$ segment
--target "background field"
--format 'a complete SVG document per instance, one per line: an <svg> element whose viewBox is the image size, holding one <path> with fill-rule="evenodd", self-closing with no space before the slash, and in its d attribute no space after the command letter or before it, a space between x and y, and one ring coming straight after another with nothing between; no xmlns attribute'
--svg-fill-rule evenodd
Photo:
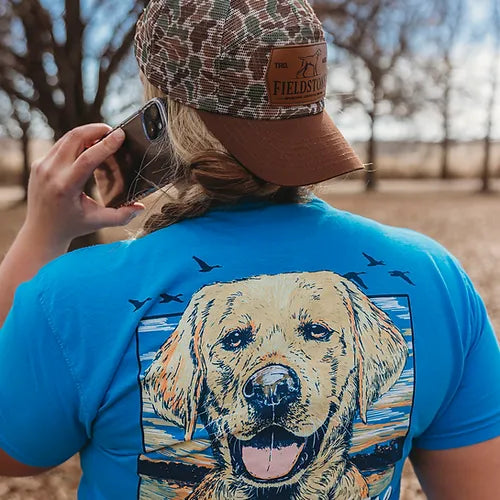
<svg viewBox="0 0 500 500"><path fill-rule="evenodd" d="M398 142L382 141L378 143L377 168L378 178L422 179L439 177L441 156L441 146L437 143L415 142ZM466 178L479 177L481 173L483 154L483 143L479 141L453 143L450 148L450 174L452 178ZM20 147L18 141L0 136L0 150L2 154L0 158L0 185L11 185L20 184L22 159ZM38 139L30 141L30 158L39 158L50 148L52 141ZM492 177L500 178L500 140L492 143L491 173ZM367 162L366 143L354 143L353 146L363 161ZM354 175L355 178L362 178L363 172Z"/></svg>
<svg viewBox="0 0 500 500"><path fill-rule="evenodd" d="M441 190L441 184L409 182L395 184L388 181L382 183L380 192L368 195L358 191L362 186L354 181L336 181L321 187L320 196L339 208L364 215L388 224L407 227L423 232L438 240L460 259L484 298L497 331L500 331L500 265L500 232L498 228L498 218L500 214L500 203L498 194L486 196L471 194L463 189L475 188L473 185L458 184L455 189ZM34 478L0 479L0 499L11 500L38 500L47 499L62 500L74 498L80 474L78 460L74 458L51 472ZM24 218L24 205L11 205L18 192L4 189L0 191L2 222L0 228L0 255L4 254ZM417 480L408 467L403 482L402 500L419 500L425 498L421 491ZM123 237L124 233L116 230L106 232L103 236L107 240ZM142 221L135 221L136 228Z"/></svg>

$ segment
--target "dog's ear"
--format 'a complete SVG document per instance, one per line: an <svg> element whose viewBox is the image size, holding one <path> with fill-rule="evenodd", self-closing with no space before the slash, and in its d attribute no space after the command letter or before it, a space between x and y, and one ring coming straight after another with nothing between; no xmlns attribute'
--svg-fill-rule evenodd
<svg viewBox="0 0 500 500"><path fill-rule="evenodd" d="M358 369L358 377L359 381L358 396L360 418L366 423L368 408L383 394L390 389L399 377L405 365L408 351L406 343L401 333L386 314L372 303L362 292L349 281L345 280L343 284L347 291L347 296L344 301L348 312L355 342L355 352Z"/></svg>
<svg viewBox="0 0 500 500"><path fill-rule="evenodd" d="M192 301L181 318L178 327L157 353L150 367L146 370L143 381L143 390L148 394L154 409L156 413L165 419L185 429L185 440L191 439L195 429L197 418L197 409L204 378L203 373L202 361L200 357L200 339L202 335L203 325L202 318L197 314L198 304Z"/></svg>

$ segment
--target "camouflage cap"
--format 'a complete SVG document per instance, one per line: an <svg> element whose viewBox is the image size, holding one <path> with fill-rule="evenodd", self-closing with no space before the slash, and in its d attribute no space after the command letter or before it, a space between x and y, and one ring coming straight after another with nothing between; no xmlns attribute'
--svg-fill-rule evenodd
<svg viewBox="0 0 500 500"><path fill-rule="evenodd" d="M149 82L173 99L195 108L209 129L238 160L256 175L270 182L282 185L303 185L318 182L362 167L361 162L324 111L327 76L327 49L321 24L307 0L150 0L137 25L135 49L139 67Z"/></svg>

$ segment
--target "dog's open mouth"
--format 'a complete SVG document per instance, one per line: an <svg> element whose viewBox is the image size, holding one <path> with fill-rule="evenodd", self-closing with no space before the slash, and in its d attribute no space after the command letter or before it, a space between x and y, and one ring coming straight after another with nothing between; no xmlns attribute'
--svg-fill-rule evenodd
<svg viewBox="0 0 500 500"><path fill-rule="evenodd" d="M261 431L250 440L244 441L230 435L228 441L234 470L238 474L244 473L250 476L253 480L266 482L282 480L290 478L300 470L306 467L318 453L324 435L323 426L314 435L305 437L296 436L282 427L273 425Z"/></svg>

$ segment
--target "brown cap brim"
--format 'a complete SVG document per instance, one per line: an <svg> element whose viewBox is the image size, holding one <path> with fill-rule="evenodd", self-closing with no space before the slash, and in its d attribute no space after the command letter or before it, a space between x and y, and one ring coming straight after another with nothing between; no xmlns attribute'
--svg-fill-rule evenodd
<svg viewBox="0 0 500 500"><path fill-rule="evenodd" d="M207 127L231 154L250 171L258 177L270 183L285 186L302 186L316 183L363 168L363 164L326 112L304 117L278 120L267 120L245 119L197 110L197 112Z"/></svg>

